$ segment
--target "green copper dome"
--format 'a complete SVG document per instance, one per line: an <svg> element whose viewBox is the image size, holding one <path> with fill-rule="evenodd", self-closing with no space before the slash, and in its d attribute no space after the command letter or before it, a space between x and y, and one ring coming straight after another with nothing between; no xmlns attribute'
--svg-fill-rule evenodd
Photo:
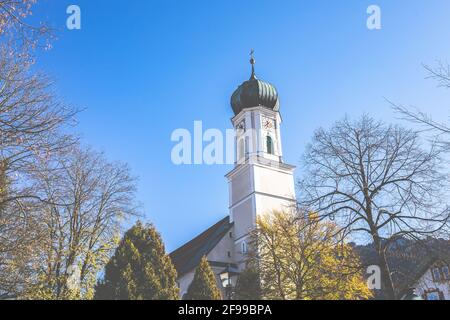
<svg viewBox="0 0 450 320"><path fill-rule="evenodd" d="M276 88L271 84L258 79L255 75L254 67L255 61L252 55L250 62L252 65L252 74L249 80L244 82L233 94L231 98L231 105L235 115L239 114L243 109L261 106L275 111L279 111L279 100Z"/></svg>

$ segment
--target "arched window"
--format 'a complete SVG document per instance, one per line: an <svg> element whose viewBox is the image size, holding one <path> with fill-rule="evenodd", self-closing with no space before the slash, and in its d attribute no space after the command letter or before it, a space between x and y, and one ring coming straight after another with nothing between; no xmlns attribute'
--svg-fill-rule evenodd
<svg viewBox="0 0 450 320"><path fill-rule="evenodd" d="M242 246L241 250L242 248L241 252L242 250L242 254L247 254L247 244L244 240L241 245Z"/></svg>
<svg viewBox="0 0 450 320"><path fill-rule="evenodd" d="M267 153L272 155L274 154L274 150L273 139L269 136L268 135L266 139Z"/></svg>
<svg viewBox="0 0 450 320"><path fill-rule="evenodd" d="M240 139L238 145L238 160L242 160L245 156L245 143L244 139Z"/></svg>

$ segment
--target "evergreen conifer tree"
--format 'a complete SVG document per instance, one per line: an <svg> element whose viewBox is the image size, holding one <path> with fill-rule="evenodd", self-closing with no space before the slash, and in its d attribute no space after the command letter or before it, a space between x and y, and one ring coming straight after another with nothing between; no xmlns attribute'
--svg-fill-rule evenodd
<svg viewBox="0 0 450 320"><path fill-rule="evenodd" d="M153 225L143 225L140 221L127 232L121 241L113 256L105 267L104 279L97 284L95 298L102 300L175 300L179 298L179 290L176 282L177 274L169 256L166 254L164 246L160 236Z"/></svg>
<svg viewBox="0 0 450 320"><path fill-rule="evenodd" d="M193 281L192 282L185 297L186 300L222 300L221 293L217 286L216 278L213 272L210 267L206 257L203 257L199 265L196 270Z"/></svg>

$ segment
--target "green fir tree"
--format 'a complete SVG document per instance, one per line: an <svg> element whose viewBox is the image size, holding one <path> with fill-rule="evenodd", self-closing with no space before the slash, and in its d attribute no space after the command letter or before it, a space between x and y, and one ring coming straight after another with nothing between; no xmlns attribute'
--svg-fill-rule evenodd
<svg viewBox="0 0 450 320"><path fill-rule="evenodd" d="M97 284L95 298L101 300L175 300L179 298L179 290L176 282L177 274L170 258L166 253L163 243L160 236L153 225L143 225L140 221L127 232L121 241L113 256L105 267L104 279Z"/></svg>
<svg viewBox="0 0 450 320"><path fill-rule="evenodd" d="M193 280L188 289L188 291L185 297L186 300L220 300L222 299L220 290L217 286L216 278L211 268L210 267L206 257L203 257L199 265L196 270Z"/></svg>

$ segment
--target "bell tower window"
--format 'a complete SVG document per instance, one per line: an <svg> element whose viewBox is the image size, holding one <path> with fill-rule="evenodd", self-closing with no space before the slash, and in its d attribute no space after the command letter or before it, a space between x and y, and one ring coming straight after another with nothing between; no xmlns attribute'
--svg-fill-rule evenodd
<svg viewBox="0 0 450 320"><path fill-rule="evenodd" d="M267 153L271 155L274 155L274 149L273 140L271 136L267 136L266 139L266 145Z"/></svg>

